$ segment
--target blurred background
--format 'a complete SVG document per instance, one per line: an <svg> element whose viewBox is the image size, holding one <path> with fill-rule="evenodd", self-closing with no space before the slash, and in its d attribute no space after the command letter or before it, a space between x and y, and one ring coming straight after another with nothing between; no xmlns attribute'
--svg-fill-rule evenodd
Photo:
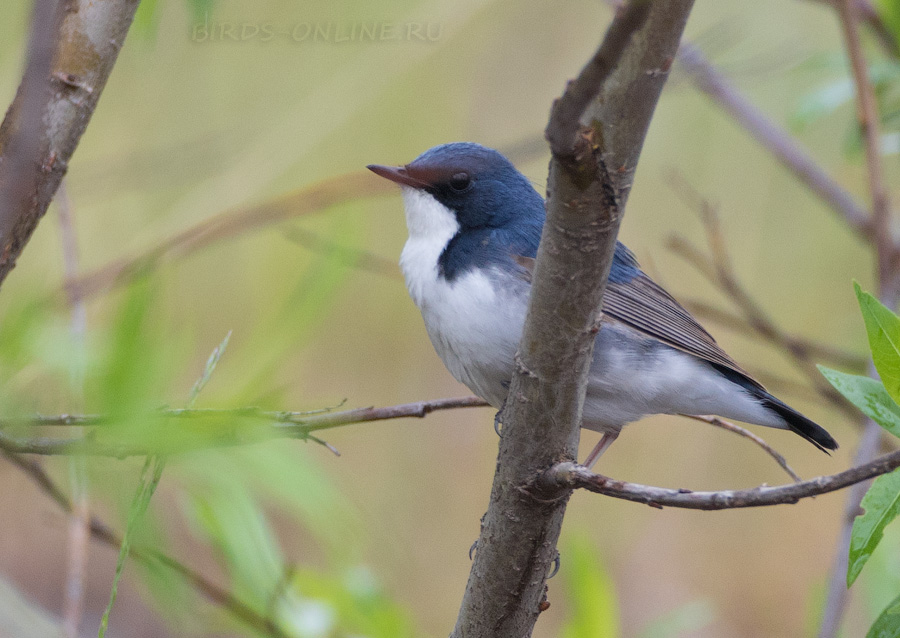
<svg viewBox="0 0 900 638"><path fill-rule="evenodd" d="M548 156L541 139L551 103L596 47L613 13L606 2L526 3L507 0L332 2L145 0L66 179L83 274L137 258L142 274L90 288L85 342L70 333L57 206L52 206L3 289L0 305L0 408L3 414L123 413L119 435L163 446L168 435L131 416L143 408L185 406L210 353L231 330L230 341L196 407L302 410L380 406L470 394L442 368L395 265L406 236L400 197L360 171L367 163L404 164L434 144L466 139L502 149L543 193ZM134 544L172 554L283 627L288 636L446 636L455 622L495 465L497 446L491 409L434 413L427 418L358 424L319 433L342 456L314 443L284 439L170 457L146 516L134 528ZM562 570L549 584L550 608L540 617L535 636L732 637L814 635L846 498L839 492L790 506L708 513L651 508L579 492L571 500L561 543ZM871 254L845 224L693 85L676 65L652 123L621 234L650 273L677 297L735 312L730 301L669 246L675 233L707 252L704 227L687 185L717 207L730 257L743 285L784 330L866 357L866 341L850 280L873 287ZM800 140L839 183L866 203L866 179L838 20L828 3L794 0L697 2L686 34L751 101ZM4 461L0 463L0 608L10 636L55 636L64 598L68 519L20 469ZM602 473L639 483L696 489L741 488L790 480L772 460L746 440L684 418L658 417L630 426L601 464ZM259 635L165 567L129 561L110 620L111 637ZM859 424L818 397L788 357L747 332L704 320L725 349L787 401L832 431L842 446L830 459L791 433L757 429L806 479L850 466ZM141 474L141 460L89 459L85 464L92 511L121 533ZM884 543L854 589L845 636L861 635L900 587L897 534ZM12 101L22 68L31 2L5 0L0 25L0 103ZM95 635L115 574L116 548L92 542L88 558L83 636ZM888 93L900 73L867 33L864 43ZM898 121L885 121L886 182L897 184ZM235 222L172 245L169 238L226 212ZM62 457L39 461L61 486L69 485L72 464ZM305 197L329 178L328 197ZM584 433L582 456L596 441Z"/></svg>

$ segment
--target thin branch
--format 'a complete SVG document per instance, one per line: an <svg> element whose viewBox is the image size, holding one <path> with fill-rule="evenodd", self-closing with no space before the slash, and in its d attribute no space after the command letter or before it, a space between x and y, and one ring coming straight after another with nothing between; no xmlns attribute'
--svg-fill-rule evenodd
<svg viewBox="0 0 900 638"><path fill-rule="evenodd" d="M854 0L853 9L860 21L865 23L873 33L886 54L895 59L900 59L900 47L891 30L883 20L877 9L870 0ZM844 0L811 0L817 3L829 5L834 8Z"/></svg>
<svg viewBox="0 0 900 638"><path fill-rule="evenodd" d="M896 306L900 292L900 281L897 271L898 250L891 235L892 223L890 207L881 164L879 119L874 91L869 79L868 69L857 30L855 12L849 0L836 0L836 6L844 34L845 44L851 67L856 91L857 111L865 145L867 171L872 209L871 219L876 235L872 241L875 251L877 280L879 284L879 299L890 307ZM838 635L848 596L846 584L847 560L852 534L853 522L868 486L860 485L850 492L846 500L844 517L837 545L835 561L829 579L819 638L833 638ZM868 419L854 459L857 464L865 463L876 455L883 435L880 426ZM874 366L869 373L875 375Z"/></svg>
<svg viewBox="0 0 900 638"><path fill-rule="evenodd" d="M812 352L803 343L790 338L744 287L733 268L716 207L694 190L692 186L676 175L674 181L676 193L687 200L697 211L706 233L711 254L709 258L683 237L675 236L669 241L669 247L677 254L694 267L729 298L740 310L746 322L761 337L777 347L788 356L821 396L852 418L859 420L859 412L825 381L818 371Z"/></svg>
<svg viewBox="0 0 900 638"><path fill-rule="evenodd" d="M88 298L114 286L122 284L168 260L182 259L216 242L237 237L249 231L259 229L297 217L324 211L328 209L354 200L394 193L390 183L382 179L376 179L367 171L347 174L331 178L254 206L237 208L215 215L160 241L154 246L135 255L117 260L96 269L71 284L69 288L77 288L82 297Z"/></svg>
<svg viewBox="0 0 900 638"><path fill-rule="evenodd" d="M521 638L530 636L539 613L546 608L546 578L554 558L568 494L564 493L552 502L537 502L518 490L534 473L563 458L573 458L577 452L581 412L601 304L619 226L645 136L691 8L692 0L649 1L634 0L618 11L595 55L554 106L545 134L553 154L548 181L547 217L536 259L529 304L506 405L502 413L504 427L488 511L482 519L482 531L452 638Z"/></svg>
<svg viewBox="0 0 900 638"><path fill-rule="evenodd" d="M73 512L69 522L67 570L63 619L64 632L67 638L78 638L84 603L84 583L87 567L90 515L86 468L84 458L77 457L70 460L70 482L74 503ZM57 203L64 269L64 280L69 283L77 277L79 269L78 249L73 209L64 179L58 188ZM70 321L70 331L80 359L83 350L87 323L86 306L77 291L73 290L69 300L71 316ZM72 385L78 395L77 402L83 405L84 378L80 364L76 371L77 378L72 379Z"/></svg>
<svg viewBox="0 0 900 638"><path fill-rule="evenodd" d="M863 53L856 22L856 17L850 0L840 0L837 4L856 91L857 115L864 143L872 211L871 219L876 250L878 281L888 282L893 275L892 266L895 250L891 233L890 203L885 185L881 159L880 126L877 103L874 90L869 80L868 66ZM892 307L896 301L887 303Z"/></svg>
<svg viewBox="0 0 900 638"><path fill-rule="evenodd" d="M765 440L748 430L744 428L714 416L694 415L681 415L687 418L703 422L725 430L737 434L750 440L760 447L776 461L795 482L802 481L801 477L791 468L784 457L768 444Z"/></svg>
<svg viewBox="0 0 900 638"><path fill-rule="evenodd" d="M765 339L769 344L792 352L796 351L805 353L810 359L827 362L831 365L860 372L865 370L868 362L867 358L849 350L842 349L831 344L810 339L802 335L778 329L776 340ZM736 332L747 335L762 336L755 326L742 316L731 311L713 305L699 299L681 298L681 303L693 314Z"/></svg>
<svg viewBox="0 0 900 638"><path fill-rule="evenodd" d="M174 572L192 587L202 594L212 603L222 608L246 625L274 638L288 638L286 634L271 620L261 615L243 601L176 559L151 548L138 546L132 548L131 557L139 562L150 565L158 564ZM0 447L0 453L32 479L41 490L50 497L62 511L68 515L73 514L73 504L38 463L19 455L11 453ZM121 546L121 537L99 518L91 516L89 520L89 532L95 540L116 550Z"/></svg>
<svg viewBox="0 0 900 638"><path fill-rule="evenodd" d="M228 447L277 438L290 438L307 439L314 432L354 424L403 418L423 418L433 412L454 409L488 406L483 399L475 396L424 401L378 408L369 407L330 413L307 412L265 411L258 408L220 409L180 409L164 410L148 416L163 419L196 419L211 418L248 419L267 422L263 428L239 427L224 428L213 437L191 442L184 447L164 450L169 454L214 447ZM16 439L0 431L0 449L17 454L102 456L120 458L158 454L160 450L126 444L109 444L100 442L97 436L91 435L61 439L47 438ZM23 419L6 419L3 424L29 424L43 426L93 426L111 423L107 418L97 415L41 416Z"/></svg>
<svg viewBox="0 0 900 638"><path fill-rule="evenodd" d="M529 493L542 500L568 489L578 488L605 495L657 507L673 507L702 510L716 510L794 504L805 498L813 497L848 487L887 473L900 467L900 451L896 451L864 464L834 475L819 477L805 481L776 487L762 486L750 489L708 492L654 487L621 481L590 472L587 468L571 462L558 463L547 470L535 480Z"/></svg>
<svg viewBox="0 0 900 638"><path fill-rule="evenodd" d="M874 241L875 230L866 210L842 187L818 165L816 161L797 143L789 133L770 120L758 109L723 75L706 59L699 49L689 43L683 43L677 59L699 89L720 106L758 142L768 150L803 183L846 222L850 228L867 241Z"/></svg>
<svg viewBox="0 0 900 638"><path fill-rule="evenodd" d="M51 43L55 54L48 65L46 58L48 46L43 46L37 63L35 50L31 51L29 65L19 90L0 127L0 223L0 285L5 280L46 211L66 171L70 160L90 120L122 46L138 5L138 0L66 0L60 3L52 21L44 23L32 39L41 38ZM58 6L56 2L41 1L34 4L42 12ZM39 131L32 130L33 121L40 121ZM30 139L24 143L20 140L26 136Z"/></svg>

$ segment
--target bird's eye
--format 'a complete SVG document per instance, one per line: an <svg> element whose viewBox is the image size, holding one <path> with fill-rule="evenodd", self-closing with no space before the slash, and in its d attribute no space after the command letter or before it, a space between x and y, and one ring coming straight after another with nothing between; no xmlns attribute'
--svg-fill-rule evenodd
<svg viewBox="0 0 900 638"><path fill-rule="evenodd" d="M464 172L453 174L448 183L451 189L458 192L466 191L471 184L471 179L468 173Z"/></svg>

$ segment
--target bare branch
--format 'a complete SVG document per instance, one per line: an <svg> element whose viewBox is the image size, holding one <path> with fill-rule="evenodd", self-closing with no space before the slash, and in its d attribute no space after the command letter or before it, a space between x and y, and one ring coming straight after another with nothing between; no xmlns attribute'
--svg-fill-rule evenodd
<svg viewBox="0 0 900 638"><path fill-rule="evenodd" d="M18 258L50 203L95 109L100 96L116 60L138 5L138 0L67 0L59 4L55 19L58 29L43 21L31 42L37 38L56 45L52 64L46 62L46 47L32 51L23 83L0 128L0 268L0 285L14 267ZM34 6L43 8L58 3L36 2ZM39 131L32 128L35 121L40 121Z"/></svg>
<svg viewBox="0 0 900 638"><path fill-rule="evenodd" d="M69 286L78 289L82 297L87 298L139 275L167 260L181 259L218 241L239 236L244 233L301 216L323 211L331 207L358 199L394 193L390 183L382 179L376 179L367 171L347 174L331 178L254 206L225 211L202 221L161 241L155 246L133 256L116 260L89 273Z"/></svg>
<svg viewBox="0 0 900 638"><path fill-rule="evenodd" d="M173 448L165 451L170 454L212 447L228 447L277 438L310 438L313 432L359 423L406 418L423 418L433 412L453 409L488 406L482 398L472 396L411 403L379 408L371 407L335 412L320 411L306 412L266 411L256 408L222 409L179 409L165 410L149 416L164 419L176 418L183 419L213 418L246 419L266 422L263 428L231 427L216 433L215 438L191 442L179 447L183 442L173 442ZM75 437L60 439L47 437L19 440L0 431L0 449L16 454L104 456L118 458L158 454L160 450L126 444L108 444L100 442L96 436ZM66 415L42 416L23 419L5 419L0 425L27 424L42 426L93 426L111 423L100 415Z"/></svg>
<svg viewBox="0 0 900 638"><path fill-rule="evenodd" d="M737 434L750 440L760 447L776 461L795 482L803 481L798 474L791 468L784 457L768 444L765 440L748 430L732 423L714 416L692 415L681 415L687 418L703 422L725 430Z"/></svg>
<svg viewBox="0 0 900 638"><path fill-rule="evenodd" d="M843 398L819 373L812 353L803 342L789 337L743 286L733 268L724 235L722 231L716 207L694 190L690 184L676 175L676 192L696 208L707 235L707 239L712 255L708 257L682 237L675 236L668 242L671 249L693 266L730 299L740 310L746 323L761 337L777 347L787 356L806 377L820 395L852 418L861 421L858 410Z"/></svg>
<svg viewBox="0 0 900 638"><path fill-rule="evenodd" d="M150 565L159 564L175 573L214 604L221 607L248 626L274 638L288 638L286 634L270 619L259 614L243 601L176 559L150 548L138 546L132 548L130 556L135 560ZM69 516L73 513L73 504L42 467L36 462L8 451L0 447L0 453L21 470ZM116 550L121 546L121 537L106 524L94 515L89 518L89 532L95 540Z"/></svg>
<svg viewBox="0 0 900 638"><path fill-rule="evenodd" d="M861 355L826 343L807 338L803 335L784 331L779 329L777 340L765 339L770 344L792 352L796 351L804 353L810 358L819 361L827 362L831 365L860 372L866 369L867 359ZM699 299L681 298L681 303L693 314L731 330L747 335L763 336L746 318L734 312L718 307Z"/></svg>
<svg viewBox="0 0 900 638"><path fill-rule="evenodd" d="M697 87L720 106L757 141L773 154L788 169L826 204L843 218L851 229L867 241L874 241L875 230L866 211L857 201L817 164L815 160L783 129L770 120L733 86L729 80L711 65L699 49L688 43L683 43L679 52L678 59Z"/></svg>
<svg viewBox="0 0 900 638"><path fill-rule="evenodd" d="M866 150L866 160L872 211L871 218L875 236L872 242L875 251L877 280L879 284L879 299L890 307L896 306L900 289L896 261L899 253L892 236L892 218L881 163L879 120L874 91L869 79L868 68L862 49L856 24L856 13L850 0L835 0L844 35L847 53L850 60L857 100L857 112ZM853 522L868 486L861 484L851 491L847 498L834 564L829 579L825 607L818 638L833 638L838 635L848 596L846 580L848 554L851 541ZM856 464L862 464L873 458L877 453L882 436L881 428L871 420L867 420L855 457Z"/></svg>
<svg viewBox="0 0 900 638"><path fill-rule="evenodd" d="M490 500L453 637L529 637L540 612L546 608L545 581L554 558L568 494L563 492L551 501L537 502L519 489L538 471L577 453L581 412L601 302L623 210L646 132L692 5L692 0L653 2L634 0L618 11L595 56L555 104L545 133L553 153L548 184L547 217L536 261L527 316L503 418L504 428Z"/></svg>
<svg viewBox="0 0 900 638"><path fill-rule="evenodd" d="M861 21L865 23L872 31L885 53L892 58L900 59L900 48L890 29L882 19L877 9L870 0L854 0L853 9ZM818 3L835 7L844 0L811 0Z"/></svg>
<svg viewBox="0 0 900 638"><path fill-rule="evenodd" d="M552 494L564 489L580 488L596 493L657 507L673 507L702 510L717 510L767 506L798 503L801 499L813 497L842 489L892 471L900 466L900 451L895 451L867 463L830 476L824 476L801 482L776 487L762 486L746 490L705 492L654 487L620 481L590 472L587 468L571 462L560 463L547 470L533 484L534 494L543 498L544 494Z"/></svg>
<svg viewBox="0 0 900 638"><path fill-rule="evenodd" d="M84 603L84 582L87 565L90 517L87 474L84 459L77 457L70 460L70 484L74 505L69 524L68 554L64 612L64 631L67 638L78 638ZM63 258L65 282L71 282L77 277L79 269L77 238L75 231L74 212L68 195L65 179L58 188L57 203ZM70 313L70 330L79 353L84 346L87 319L86 306L76 290L69 297ZM80 368L77 373L78 378L72 380L79 405L83 405L84 378Z"/></svg>
<svg viewBox="0 0 900 638"><path fill-rule="evenodd" d="M840 0L837 4L856 90L858 119L864 143L872 211L871 219L877 260L877 272L879 281L886 284L893 275L892 266L895 251L891 234L890 203L885 185L881 160L880 133L880 123L874 90L869 80L868 67L862 49L851 0ZM887 305L892 306L896 303L896 299L887 301Z"/></svg>

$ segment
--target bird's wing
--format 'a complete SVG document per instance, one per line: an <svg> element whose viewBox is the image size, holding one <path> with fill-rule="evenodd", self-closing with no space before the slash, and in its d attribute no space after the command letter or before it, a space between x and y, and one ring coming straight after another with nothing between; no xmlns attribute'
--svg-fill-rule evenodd
<svg viewBox="0 0 900 638"><path fill-rule="evenodd" d="M617 281L609 280L603 298L602 312L609 317L674 348L738 374L752 385L764 390L763 386L756 381L731 358L689 312L661 287L640 270L638 274L626 280ZM514 260L523 268L529 281L535 260L515 255Z"/></svg>

